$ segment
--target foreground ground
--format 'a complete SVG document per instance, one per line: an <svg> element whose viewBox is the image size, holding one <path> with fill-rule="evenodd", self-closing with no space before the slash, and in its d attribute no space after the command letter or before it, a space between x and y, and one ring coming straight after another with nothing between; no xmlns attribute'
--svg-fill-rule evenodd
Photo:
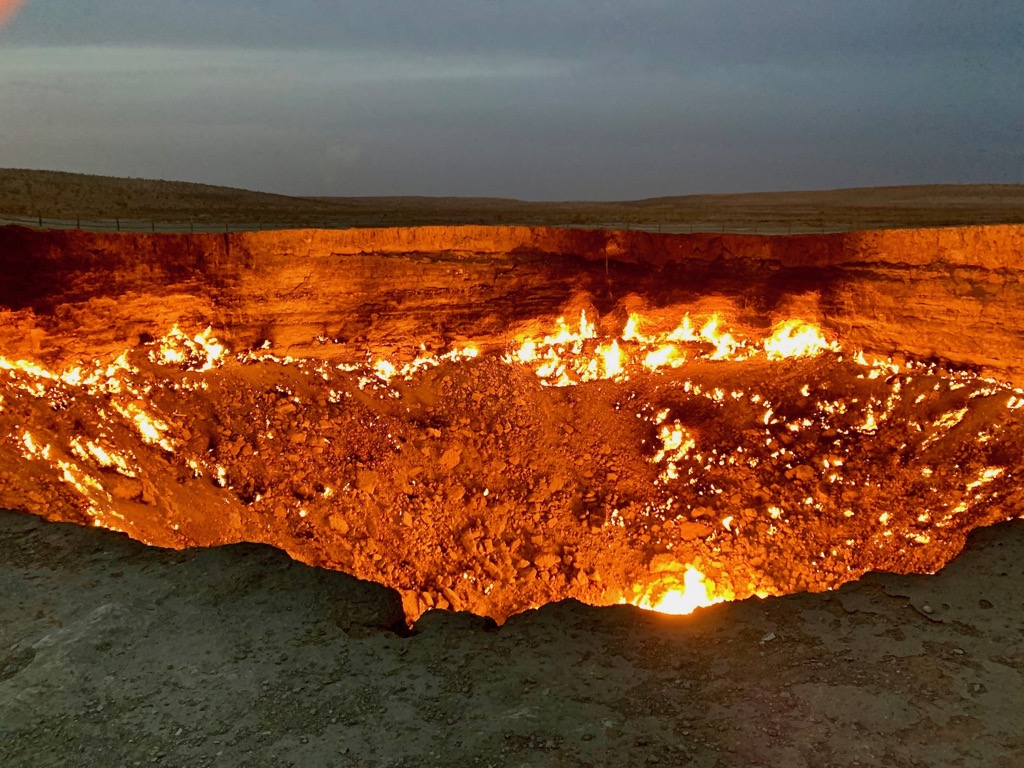
<svg viewBox="0 0 1024 768"><path fill-rule="evenodd" d="M975 532L963 556L934 577L873 576L830 593L722 604L689 617L671 618L627 607L596 609L568 601L514 617L499 631L466 614L429 611L405 637L398 594L342 574L301 566L271 548L249 545L177 552L148 548L117 534L0 511L0 764L7 766L215 765L384 766L982 766L1010 768L1024 763L1024 521Z"/></svg>

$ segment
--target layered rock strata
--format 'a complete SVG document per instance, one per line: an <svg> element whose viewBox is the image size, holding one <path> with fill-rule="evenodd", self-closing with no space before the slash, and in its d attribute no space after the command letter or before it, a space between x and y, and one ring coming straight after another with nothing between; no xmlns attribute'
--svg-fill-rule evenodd
<svg viewBox="0 0 1024 768"><path fill-rule="evenodd" d="M800 313L832 330L846 346L880 354L902 353L977 367L1014 382L1024 378L1023 226L987 226L770 237L731 235L671 235L512 227L442 227L243 233L227 235L104 234L0 228L0 347L5 355L55 363L117 351L163 333L175 322L215 326L235 350L270 342L274 352L336 360L366 347L382 350L470 339L485 347L505 344L517 331L581 305L608 317L625 306L679 312L694 308L718 310L738 325L763 330L782 317Z"/></svg>

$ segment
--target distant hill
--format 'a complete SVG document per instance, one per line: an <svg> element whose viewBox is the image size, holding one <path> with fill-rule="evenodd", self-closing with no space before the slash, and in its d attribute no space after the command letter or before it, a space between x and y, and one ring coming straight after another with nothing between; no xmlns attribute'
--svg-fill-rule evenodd
<svg viewBox="0 0 1024 768"><path fill-rule="evenodd" d="M761 227L762 231L784 231L788 229L935 226L992 223L1024 223L1024 185L933 185L827 190L679 196L617 202L558 201L532 202L497 198L420 197L298 197L184 182L108 177L40 170L0 169L0 216L41 216L54 219L106 219L153 220L170 223L262 223L295 226L404 226L438 224L506 224L665 228L668 232L694 227L710 230L717 228Z"/></svg>

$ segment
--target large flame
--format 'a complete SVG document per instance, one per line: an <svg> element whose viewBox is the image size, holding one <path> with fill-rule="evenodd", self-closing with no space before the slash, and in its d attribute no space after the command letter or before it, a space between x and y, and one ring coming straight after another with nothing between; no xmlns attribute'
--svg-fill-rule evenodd
<svg viewBox="0 0 1024 768"><path fill-rule="evenodd" d="M678 615L690 614L698 608L706 607L731 599L731 596L712 596L705 576L693 566L687 566L681 580L675 576L667 576L649 588L643 596L634 603L637 607L662 613Z"/></svg>
<svg viewBox="0 0 1024 768"><path fill-rule="evenodd" d="M776 326L771 337L764 340L763 347L769 359L778 359L814 356L827 350L838 351L838 343L827 341L816 326L795 319L786 321Z"/></svg>

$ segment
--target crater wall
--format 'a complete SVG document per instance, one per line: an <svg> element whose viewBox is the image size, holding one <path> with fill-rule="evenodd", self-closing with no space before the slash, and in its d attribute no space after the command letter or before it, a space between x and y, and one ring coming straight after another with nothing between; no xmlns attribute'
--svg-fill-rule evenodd
<svg viewBox="0 0 1024 768"><path fill-rule="evenodd" d="M235 349L269 341L277 353L335 359L368 347L392 349L470 339L485 348L506 343L515 333L577 306L610 316L629 308L669 312L720 311L735 325L762 328L796 313L832 329L845 346L880 354L904 353L972 366L1017 383L1024 381L1024 265L1024 227L1010 225L784 236L680 235L519 227L438 227L260 232L218 235L116 234L0 227L0 348L5 356L33 359L50 365L112 352L165 332L172 324L211 325Z"/></svg>

